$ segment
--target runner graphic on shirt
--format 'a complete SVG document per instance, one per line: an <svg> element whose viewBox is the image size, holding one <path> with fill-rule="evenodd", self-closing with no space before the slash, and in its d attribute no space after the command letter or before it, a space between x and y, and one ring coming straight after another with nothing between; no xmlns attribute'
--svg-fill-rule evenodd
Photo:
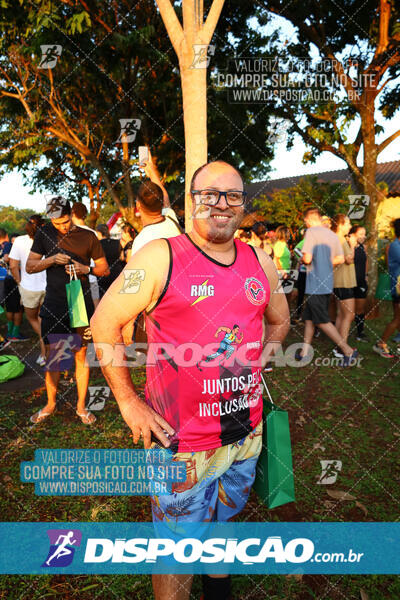
<svg viewBox="0 0 400 600"><path fill-rule="evenodd" d="M221 331L226 333L220 343L220 345L216 352L201 359L196 365L199 370L202 371L201 367L199 366L201 362L209 362L214 359L220 356L223 357L221 361L227 359L231 356L235 349L234 344L241 344L243 337L243 332L239 336L239 325L235 324L232 329L223 326L219 327L215 334L216 339Z"/></svg>

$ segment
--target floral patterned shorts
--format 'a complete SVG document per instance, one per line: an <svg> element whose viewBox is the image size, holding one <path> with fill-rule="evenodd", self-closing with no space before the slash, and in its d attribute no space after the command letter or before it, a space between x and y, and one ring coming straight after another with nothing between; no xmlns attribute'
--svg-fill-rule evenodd
<svg viewBox="0 0 400 600"><path fill-rule="evenodd" d="M196 452L179 452L175 454L173 460L186 462L187 477L185 482L179 482L172 484L172 494L151 497L153 521L178 522L186 521L193 522L227 521L240 512L246 504L255 477L257 461L262 447L262 420L246 437L234 443L214 449Z"/></svg>

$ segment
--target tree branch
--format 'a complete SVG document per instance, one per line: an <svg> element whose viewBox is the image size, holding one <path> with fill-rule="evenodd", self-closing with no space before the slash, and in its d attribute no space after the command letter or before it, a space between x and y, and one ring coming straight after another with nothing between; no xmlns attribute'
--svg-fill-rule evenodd
<svg viewBox="0 0 400 600"><path fill-rule="evenodd" d="M377 146L377 155L383 151L390 143L400 136L400 130L398 130L391 135L385 140Z"/></svg>
<svg viewBox="0 0 400 600"><path fill-rule="evenodd" d="M388 45L388 32L390 16L391 8L389 0L380 0L379 17L379 40L375 52L373 60L374 60L386 50Z"/></svg>
<svg viewBox="0 0 400 600"><path fill-rule="evenodd" d="M184 35L182 27L177 17L174 9L171 4L170 0L156 0L157 5L162 18L169 37L177 55L179 58L181 44L184 38Z"/></svg>
<svg viewBox="0 0 400 600"><path fill-rule="evenodd" d="M195 42L199 28L196 22L194 6L193 0L183 0L182 4L183 26L183 31L187 47L192 47ZM204 0L200 0L201 3Z"/></svg>
<svg viewBox="0 0 400 600"><path fill-rule="evenodd" d="M214 0L208 14L206 21L202 29L202 32L204 36L204 42L208 44L210 43L212 37L219 19L224 4L224 0Z"/></svg>

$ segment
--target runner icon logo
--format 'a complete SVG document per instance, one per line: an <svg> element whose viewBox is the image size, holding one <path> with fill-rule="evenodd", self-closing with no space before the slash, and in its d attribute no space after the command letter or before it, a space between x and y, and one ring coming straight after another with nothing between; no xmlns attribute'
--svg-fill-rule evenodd
<svg viewBox="0 0 400 600"><path fill-rule="evenodd" d="M82 538L82 534L80 530L70 529L53 529L47 531L50 543L48 554L44 562L41 566L46 568L50 567L65 567L71 564L73 559L76 548L80 546Z"/></svg>
<svg viewBox="0 0 400 600"><path fill-rule="evenodd" d="M89 386L88 390L89 392L89 401L86 408L91 411L96 410L101 410L104 408L106 399L108 399L110 395L110 388L105 386Z"/></svg>
<svg viewBox="0 0 400 600"><path fill-rule="evenodd" d="M41 69L51 69L55 67L57 63L58 59L61 55L62 51L62 46L57 44L53 44L49 45L42 45L40 46L42 54L38 68Z"/></svg>
<svg viewBox="0 0 400 600"><path fill-rule="evenodd" d="M328 485L334 484L336 482L338 474L342 468L342 461L338 460L320 460L322 471L317 484Z"/></svg>
<svg viewBox="0 0 400 600"><path fill-rule="evenodd" d="M209 65L211 58L215 53L215 45L201 44L193 44L193 55L194 53L193 61L189 68L192 69L206 69Z"/></svg>

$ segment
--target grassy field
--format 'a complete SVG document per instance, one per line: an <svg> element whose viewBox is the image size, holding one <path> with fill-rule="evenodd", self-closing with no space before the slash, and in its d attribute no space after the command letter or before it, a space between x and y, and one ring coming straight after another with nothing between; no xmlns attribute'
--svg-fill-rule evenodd
<svg viewBox="0 0 400 600"><path fill-rule="evenodd" d="M399 412L400 390L399 359L386 360L373 353L370 343L358 343L362 359L359 366L349 370L333 366L316 366L314 361L305 367L277 367L267 376L274 401L288 411L291 429L297 502L271 510L262 505L253 492L239 521L395 521L399 520L400 446L400 425ZM2 521L148 521L152 518L147 497L36 497L32 485L19 482L19 462L32 460L36 448L130 448L132 443L114 400L110 399L93 427L85 427L75 415L76 390L68 377L60 388L57 413L42 424L33 427L28 424L29 416L44 404L45 392L43 387L33 392L23 391L0 393L1 456L0 477L2 485L1 510ZM393 576L249 576L233 576L234 600L285 599L294 600L400 599L400 578ZM152 598L150 578L146 576L0 576L0 599L35 599L55 597L89 599L125 598L142 600ZM321 469L320 459L341 460L342 466L334 485L318 485ZM383 312L382 318L367 322L367 332L372 342L389 316ZM330 356L331 343L322 336L314 342L315 356ZM303 328L299 325L291 329L286 345L300 341ZM139 390L143 390L145 377L143 369L132 370L132 376ZM93 368L90 385L105 384L101 372ZM200 598L200 578L195 576L192 599ZM332 491L349 493L355 499L341 500L330 495ZM32 342L18 345L18 352L23 354Z"/></svg>

